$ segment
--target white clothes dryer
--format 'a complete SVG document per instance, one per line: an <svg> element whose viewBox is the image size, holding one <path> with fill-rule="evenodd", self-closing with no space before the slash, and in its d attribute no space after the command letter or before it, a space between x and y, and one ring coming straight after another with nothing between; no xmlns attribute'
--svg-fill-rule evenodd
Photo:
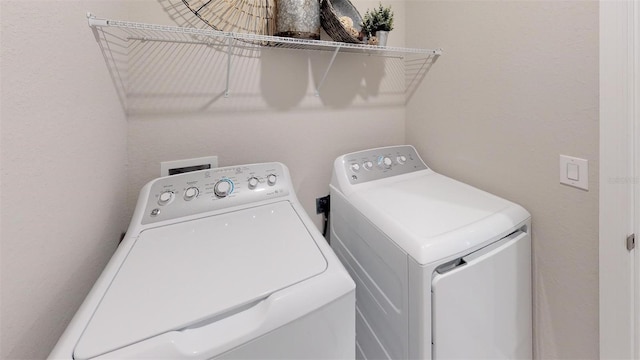
<svg viewBox="0 0 640 360"><path fill-rule="evenodd" d="M353 359L355 354L355 284L301 206L294 193L288 170L282 163L266 163L212 169L159 178L148 183L141 191L132 221L124 239L50 355L50 359L118 359L137 358L160 359Z"/></svg>
<svg viewBox="0 0 640 360"><path fill-rule="evenodd" d="M412 146L392 146L347 154L336 159L331 184L331 245L356 282L356 358L365 359L532 359L531 229L530 214L518 205L434 172L426 166Z"/></svg>

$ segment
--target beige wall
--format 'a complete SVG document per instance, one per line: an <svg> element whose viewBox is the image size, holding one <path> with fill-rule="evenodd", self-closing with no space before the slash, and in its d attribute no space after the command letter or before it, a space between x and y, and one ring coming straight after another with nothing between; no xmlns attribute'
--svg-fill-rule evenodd
<svg viewBox="0 0 640 360"><path fill-rule="evenodd" d="M39 359L47 355L115 249L120 233L125 230L140 186L158 175L159 161L217 154L221 165L280 160L289 165L299 197L319 227L320 219L315 213L314 198L327 194L332 162L339 154L367 147L401 143L404 139L404 106L397 77L383 80L381 71L398 72L399 61L382 62L359 56L339 56L319 98L314 95L313 86L330 60L327 53L310 55L305 52L266 51L260 62L254 58L234 58L231 97L212 100L224 90L225 59L207 59L193 53L180 57L182 71L132 72L129 84L136 95L129 98L129 116L125 116L100 50L84 18L87 9L101 17L173 24L164 9L169 1L1 1L2 22L1 47L2 94L2 256L1 359ZM160 52L139 60L146 65L163 63ZM401 47L404 39L401 25L390 42ZM402 2L395 6L399 18L404 17ZM363 2L365 8L376 4Z"/></svg>
<svg viewBox="0 0 640 360"><path fill-rule="evenodd" d="M129 133L129 210L133 210L139 189L148 181L158 176L160 161L215 155L219 157L219 166L268 161L281 161L290 168L296 192L305 209L320 228L322 219L315 212L315 198L327 195L333 160L340 154L365 148L402 143L404 139L404 78L397 68L403 64L401 60L382 60L359 55L339 54L320 92L320 96L315 97L315 87L329 63L332 53L282 50L267 50L232 59L230 97L224 98L227 58L220 52L208 52L200 46L176 46L165 49L150 48L147 54L156 63L170 54L172 61L166 65L155 68L162 77L147 77L145 72L129 73L129 85L136 89L137 97L130 102ZM164 10L171 1L147 1L136 1L137 8L146 10L138 21L173 25L171 13ZM400 23L390 37L390 45L404 46L404 2L390 2ZM378 4L374 1L353 1L362 12ZM139 58L143 64L151 59Z"/></svg>
<svg viewBox="0 0 640 360"><path fill-rule="evenodd" d="M1 120L1 320L0 359L36 359L46 357L115 248L127 221L122 215L125 211L126 181L126 121L96 42L84 19L89 3L85 1L4 1L0 2ZM91 1L90 8L112 14L124 13L116 1Z"/></svg>
<svg viewBox="0 0 640 360"><path fill-rule="evenodd" d="M597 358L597 5L592 2L520 2L406 1L391 2L397 12L397 28L391 35L390 44L399 46L406 45L445 48L445 53L432 69L406 109L398 93L398 62L340 56L319 98L313 95L313 86L329 61L329 54L267 50L260 61L247 57L234 60L230 98L218 97L224 89L224 60L189 55L180 60L186 72L159 72L163 76L137 77L131 83L137 94L125 117L96 42L83 17L87 9L102 17L173 24L165 9L172 0L104 1L1 1L1 177L2 293L0 358L45 358L115 248L119 234L125 229L141 184L157 176L160 161L217 154L222 165L276 160L289 165L300 200L319 226L321 221L314 213L314 198L327 194L332 162L338 154L367 147L406 142L415 144L432 168L524 204L534 215L534 243L536 274L536 349L539 358ZM558 156L561 152L591 160L590 192L584 192L557 184ZM362 12L378 1L353 1Z"/></svg>
<svg viewBox="0 0 640 360"><path fill-rule="evenodd" d="M598 36L598 4L594 1L409 1L407 5L407 46L441 46L445 52L432 69L407 108L407 142L414 144L433 169L520 203L531 212L533 217L535 354L538 359L598 359ZM559 184L559 153L589 159L589 192Z"/></svg>

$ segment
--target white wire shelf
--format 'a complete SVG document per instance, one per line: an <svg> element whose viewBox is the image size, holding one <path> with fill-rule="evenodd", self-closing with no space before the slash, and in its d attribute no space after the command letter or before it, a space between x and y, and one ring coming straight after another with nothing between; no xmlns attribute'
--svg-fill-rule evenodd
<svg viewBox="0 0 640 360"><path fill-rule="evenodd" d="M210 29L161 25L98 18L88 12L88 24L93 30L117 87L126 110L127 86L125 82L127 71L120 69L122 63L131 64L130 56L142 57L140 54L131 55L131 43L155 43L204 45L217 51L225 53L227 58L227 69L225 97L229 95L230 75L233 56L258 57L261 49L271 48L294 49L333 52L331 59L323 75L316 85L316 95L318 95L338 53L359 54L380 57L388 57L405 60L405 69L411 74L407 78L406 92L414 89L431 66L442 53L442 49L430 49L377 46L318 40L309 40L253 34L227 32Z"/></svg>

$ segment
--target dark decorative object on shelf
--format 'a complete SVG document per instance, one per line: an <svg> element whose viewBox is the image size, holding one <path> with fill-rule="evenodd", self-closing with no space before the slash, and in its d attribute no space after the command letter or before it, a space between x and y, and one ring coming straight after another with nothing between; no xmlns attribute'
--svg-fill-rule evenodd
<svg viewBox="0 0 640 360"><path fill-rule="evenodd" d="M320 7L321 23L323 28L334 41L350 43L362 43L361 30L362 18L358 11L349 0L322 0Z"/></svg>

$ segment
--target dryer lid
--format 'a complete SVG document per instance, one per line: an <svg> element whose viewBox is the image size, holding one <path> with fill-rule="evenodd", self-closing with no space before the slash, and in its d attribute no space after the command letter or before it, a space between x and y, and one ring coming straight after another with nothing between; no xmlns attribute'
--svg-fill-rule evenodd
<svg viewBox="0 0 640 360"><path fill-rule="evenodd" d="M145 230L139 236L102 299L74 350L74 359L91 358L172 330L178 330L219 319L268 296L272 293L324 272L327 266L327 262L307 229L289 202L276 203L186 222Z"/></svg>
<svg viewBox="0 0 640 360"><path fill-rule="evenodd" d="M529 213L518 205L481 190L442 175L429 171L418 175L400 176L364 186L349 196L349 200L373 223L417 261L421 264L427 264L464 251L499 236L506 236L515 226L530 218Z"/></svg>

